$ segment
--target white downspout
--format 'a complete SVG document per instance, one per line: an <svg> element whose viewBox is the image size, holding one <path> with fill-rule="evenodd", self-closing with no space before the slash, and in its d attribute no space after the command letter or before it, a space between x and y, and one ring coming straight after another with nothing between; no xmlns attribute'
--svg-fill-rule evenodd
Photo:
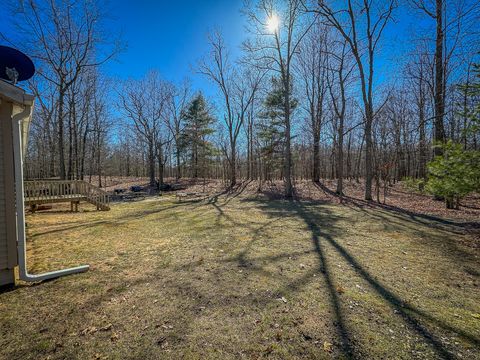
<svg viewBox="0 0 480 360"><path fill-rule="evenodd" d="M32 106L25 106L23 111L13 116L13 140L14 152L15 174L16 205L17 219L17 246L18 252L19 274L21 280L30 282L35 281L41 281L75 273L84 272L88 270L89 266L87 265L61 270L49 272L41 274L29 274L27 270L26 257L25 217L24 202L23 169L23 162L21 138L21 128L20 123L27 117L31 115Z"/></svg>

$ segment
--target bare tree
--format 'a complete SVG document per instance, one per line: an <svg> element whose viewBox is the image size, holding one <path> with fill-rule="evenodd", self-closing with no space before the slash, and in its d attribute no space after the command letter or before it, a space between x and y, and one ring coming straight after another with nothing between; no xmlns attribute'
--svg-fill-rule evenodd
<svg viewBox="0 0 480 360"><path fill-rule="evenodd" d="M72 102L71 96L76 92L68 93L86 69L96 67L112 58L118 51L117 47L102 56L98 50L98 46L102 39L100 24L102 16L97 3L85 0L80 1L68 0L51 0L44 2L33 0L21 1L15 10L15 16L18 32L23 38L21 42L28 51L41 65L37 69L37 73L48 86L53 86L56 92L55 111L55 118L57 135L59 174L62 179L66 179L67 173L65 162L65 117L68 111L66 102ZM74 124L69 121L69 126ZM69 160L70 165L74 164Z"/></svg>
<svg viewBox="0 0 480 360"><path fill-rule="evenodd" d="M292 113L291 104L291 96L293 85L292 71L294 59L298 52L299 47L303 39L313 25L315 20L309 19L304 23L302 0L279 1L269 0L259 0L255 7L248 9L247 14L254 37L255 38L245 43L245 48L249 53L254 64L258 68L276 72L279 76L283 88L285 137L284 164L285 194L287 198L293 197L291 138L291 117Z"/></svg>
<svg viewBox="0 0 480 360"><path fill-rule="evenodd" d="M219 89L222 95L224 104L225 112L223 117L228 130L230 153L226 152L227 158L230 164L230 186L234 186L236 182L236 143L241 126L235 117L233 100L234 82L236 75L232 67L229 57L228 51L225 46L224 41L220 33L217 32L209 36L211 50L207 60L203 60L199 66L199 72L212 80Z"/></svg>
<svg viewBox="0 0 480 360"><path fill-rule="evenodd" d="M40 96L39 84L33 83L31 87L36 97L36 109L33 120L31 125L31 129L29 138L34 139L35 143L29 150L26 155L26 164L31 166L26 168L27 177L51 177L55 176L56 170L56 151L57 147L56 134L56 122L54 121L56 105L56 93L54 88L48 87L42 90L42 96ZM35 161L28 161L34 151L38 157Z"/></svg>
<svg viewBox="0 0 480 360"><path fill-rule="evenodd" d="M323 124L326 116L325 103L327 99L327 69L329 37L328 28L318 21L306 37L300 48L300 56L298 56L298 73L303 85L303 93L306 99L305 104L305 109L309 117L309 129L312 135L312 149L313 163L312 180L319 183L320 177L320 138Z"/></svg>
<svg viewBox="0 0 480 360"><path fill-rule="evenodd" d="M406 79L414 90L413 95L415 107L415 111L418 117L418 125L415 131L418 131L419 138L418 143L418 171L417 176L426 179L427 173L426 165L429 157L428 152L427 125L431 119L429 115L429 93L433 93L433 83L430 76L432 64L428 55L422 48L419 48L413 57L411 62L407 64L405 75Z"/></svg>
<svg viewBox="0 0 480 360"><path fill-rule="evenodd" d="M249 147L250 154L248 158L249 176L254 171L250 168L253 162L253 128L255 105L255 100L258 95L263 79L267 72L255 68L251 69L244 66L241 71L239 79L235 84L235 116L240 126L244 126L245 122L251 131L246 134L250 136L250 139L247 138L247 147ZM238 138L240 128L236 128L236 137Z"/></svg>
<svg viewBox="0 0 480 360"><path fill-rule="evenodd" d="M165 83L161 79L157 72L151 71L141 80L130 80L125 83L122 90L119 94L120 103L119 108L130 121L146 146L147 150L148 172L151 187L155 186L155 160L157 156L157 147L159 144L159 139L160 131L169 96Z"/></svg>
<svg viewBox="0 0 480 360"><path fill-rule="evenodd" d="M347 97L346 90L347 82L354 68L349 60L349 54L346 41L333 43L335 48L339 48L338 53L332 52L328 66L329 70L327 74L328 89L335 117L336 137L336 168L337 186L336 193L343 196L344 161L344 150L345 118L347 107Z"/></svg>
<svg viewBox="0 0 480 360"><path fill-rule="evenodd" d="M435 48L434 62L435 66L434 91L434 100L435 104L434 111L434 141L443 143L445 140L444 117L445 109L445 81L444 46L444 0L434 0L434 5L428 3L431 1L425 0L412 0L413 5L423 11L426 15L435 20L436 25ZM435 155L439 155L443 152L439 146L434 148Z"/></svg>
<svg viewBox="0 0 480 360"><path fill-rule="evenodd" d="M228 144L229 150L225 153L230 166L230 186L236 185L237 151L237 144L240 131L243 126L248 109L254 97L263 76L261 71L248 71L242 72L234 69L233 65L230 60L224 41L220 33L217 32L210 36L210 43L211 49L209 57L201 62L199 68L199 72L213 81L220 90L223 98L225 111L224 118L228 133Z"/></svg>
<svg viewBox="0 0 480 360"><path fill-rule="evenodd" d="M109 119L109 111L108 104L106 100L106 87L104 82L102 83L95 77L90 85L93 90L92 93L92 122L90 134L92 146L92 151L91 166L96 165L96 174L98 177L98 186L102 188L102 178L104 166L103 161L106 156L107 150L107 141L108 129L112 125ZM92 171L90 171L90 175L92 175Z"/></svg>
<svg viewBox="0 0 480 360"><path fill-rule="evenodd" d="M373 156L373 148L372 127L375 114L373 94L374 84L375 55L380 39L396 5L396 0L390 0L374 5L371 0L363 0L358 3L348 0L345 8L334 8L325 1L318 2L317 6L311 8L310 11L320 14L327 24L335 28L348 44L357 64L361 85L362 99L364 107L365 125L365 200L372 200Z"/></svg>
<svg viewBox="0 0 480 360"><path fill-rule="evenodd" d="M432 92L434 103L434 125L433 138L435 142L442 143L446 141L447 133L445 126L445 118L450 118L451 124L450 134L454 133L454 125L455 111L450 106L451 116L447 108L446 103L448 96L455 96L455 86L449 86L453 78L455 82L461 82L464 74L468 73L468 67L471 60L479 50L478 44L475 40L478 35L478 16L480 9L480 3L474 1L470 3L462 0L453 1L437 0L409 0L412 6L434 22L434 47L433 56ZM434 154L439 156L442 152L442 147L434 147ZM450 101L451 106L455 101Z"/></svg>
<svg viewBox="0 0 480 360"><path fill-rule="evenodd" d="M247 166L247 171L246 178L249 180L254 179L256 171L255 164L255 143L254 139L256 123L256 119L258 111L257 107L259 102L257 98L261 97L257 94L255 94L252 99L248 108L245 116L244 127L247 144L247 160L246 158Z"/></svg>
<svg viewBox="0 0 480 360"><path fill-rule="evenodd" d="M182 85L178 87L172 84L170 84L169 94L167 108L167 114L166 123L170 131L175 149L176 173L176 179L178 180L182 177L181 166L181 160L183 147L182 144L182 134L183 130L182 113L185 111L191 96L190 84L185 80Z"/></svg>

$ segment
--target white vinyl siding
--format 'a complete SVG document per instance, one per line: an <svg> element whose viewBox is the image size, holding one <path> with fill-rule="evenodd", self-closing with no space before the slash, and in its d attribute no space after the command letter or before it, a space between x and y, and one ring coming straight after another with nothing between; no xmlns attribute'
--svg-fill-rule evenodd
<svg viewBox="0 0 480 360"><path fill-rule="evenodd" d="M4 127L0 126L0 131L2 131L0 134L0 270L7 268L7 258L8 254L7 249L6 222L5 213L5 194L4 161L4 155L3 128Z"/></svg>

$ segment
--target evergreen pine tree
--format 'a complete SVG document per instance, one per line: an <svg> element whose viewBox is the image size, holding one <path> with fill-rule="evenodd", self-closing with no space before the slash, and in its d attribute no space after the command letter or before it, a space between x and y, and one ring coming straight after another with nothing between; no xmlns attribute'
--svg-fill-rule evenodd
<svg viewBox="0 0 480 360"><path fill-rule="evenodd" d="M480 191L480 151L466 148L460 144L450 141L445 144L438 144L442 149L443 154L437 157L428 165L429 173L429 178L426 189L437 197L445 198L446 208L458 208L460 200L473 191ZM480 67L476 65L475 70L477 81L472 84L466 85L462 85L461 89L471 96L474 101L473 109L468 110L466 115L470 120L469 126L464 130L467 136L476 137L480 130L480 104L478 100L480 96Z"/></svg>
<svg viewBox="0 0 480 360"><path fill-rule="evenodd" d="M284 97L282 85L277 78L272 78L271 81L272 88L266 97L264 103L264 110L260 115L260 120L257 126L257 133L258 139L261 145L261 152L265 167L265 178L270 179L272 175L272 169L278 168L280 164L284 161L285 142L284 103ZM298 104L297 100L291 98L290 107L292 113Z"/></svg>
<svg viewBox="0 0 480 360"><path fill-rule="evenodd" d="M196 179L199 175L199 170L200 166L205 167L208 157L212 155L214 150L212 145L208 138L214 131L212 127L215 120L213 116L211 115L204 97L200 92L191 102L187 108L181 115L185 125L181 137L181 141L182 147L190 157L191 163L192 176Z"/></svg>

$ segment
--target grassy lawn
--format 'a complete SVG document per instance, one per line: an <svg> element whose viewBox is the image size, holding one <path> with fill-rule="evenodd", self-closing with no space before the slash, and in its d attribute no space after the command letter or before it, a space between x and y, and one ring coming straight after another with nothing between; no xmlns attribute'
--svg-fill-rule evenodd
<svg viewBox="0 0 480 360"><path fill-rule="evenodd" d="M470 238L450 223L381 210L319 203L271 200L261 197L220 197L205 202L177 203L170 198L115 204L109 212L88 211L75 214L62 211L51 211L27 216L29 247L28 255L30 271L35 273L88 263L92 266L89 272L0 293L0 358L13 359L153 359L305 358L422 359L453 358L472 359L480 357L480 267L479 250L469 246Z"/></svg>

